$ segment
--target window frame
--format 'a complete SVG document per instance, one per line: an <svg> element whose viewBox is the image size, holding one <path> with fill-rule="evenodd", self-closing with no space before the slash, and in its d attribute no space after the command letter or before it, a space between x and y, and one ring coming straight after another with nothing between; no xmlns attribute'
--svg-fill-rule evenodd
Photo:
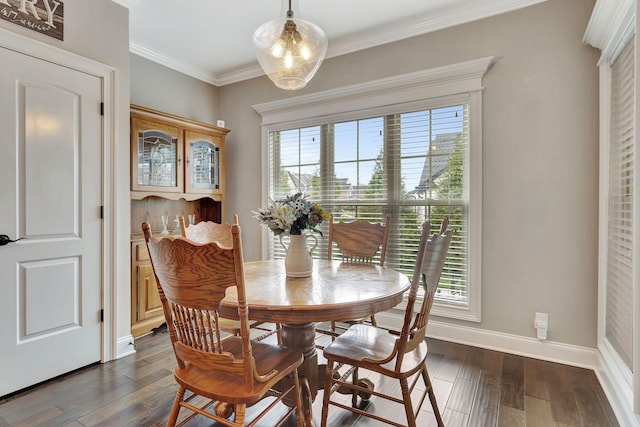
<svg viewBox="0 0 640 427"><path fill-rule="evenodd" d="M468 277L468 305L463 307L451 304L435 303L431 311L433 315L477 322L481 322L481 300L482 194L482 79L493 62L493 56L469 61L325 91L276 101L253 105L253 109L262 116L261 143L263 206L268 203L269 132L359 119L421 109L439 102L438 98L465 98L469 109L469 184ZM262 233L262 257L268 259L271 255L271 237L264 227Z"/></svg>

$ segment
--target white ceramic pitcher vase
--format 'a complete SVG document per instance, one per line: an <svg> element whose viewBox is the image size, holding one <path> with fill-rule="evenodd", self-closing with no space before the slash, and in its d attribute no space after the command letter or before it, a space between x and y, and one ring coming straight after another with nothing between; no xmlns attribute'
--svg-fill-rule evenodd
<svg viewBox="0 0 640 427"><path fill-rule="evenodd" d="M289 243L288 248L284 243L282 234L280 237L280 242L286 252L285 261L285 269L287 277L308 277L312 275L313 265L312 253L318 243L316 237L312 235L306 235L289 235ZM307 238L312 238L314 242L312 247L309 250Z"/></svg>

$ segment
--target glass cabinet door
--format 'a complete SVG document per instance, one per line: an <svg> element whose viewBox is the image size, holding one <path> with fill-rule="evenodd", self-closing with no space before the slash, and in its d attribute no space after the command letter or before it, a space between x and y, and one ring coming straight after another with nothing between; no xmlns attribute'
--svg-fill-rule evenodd
<svg viewBox="0 0 640 427"><path fill-rule="evenodd" d="M187 168L186 191L193 193L221 193L222 189L222 180L221 161L222 155L220 138L210 135L187 131L186 134L187 147L188 151L187 156Z"/></svg>
<svg viewBox="0 0 640 427"><path fill-rule="evenodd" d="M132 190L139 190L171 192L182 192L183 183L181 166L182 156L182 143L179 129L171 126L139 119L133 119L131 129L133 142L131 147L136 150L132 154Z"/></svg>

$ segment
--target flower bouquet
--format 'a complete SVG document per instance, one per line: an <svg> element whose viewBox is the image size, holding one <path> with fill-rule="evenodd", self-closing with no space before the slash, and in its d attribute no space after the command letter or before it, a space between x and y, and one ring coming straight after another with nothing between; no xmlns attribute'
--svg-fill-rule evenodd
<svg viewBox="0 0 640 427"><path fill-rule="evenodd" d="M268 208L260 208L256 213L254 210L255 217L261 223L267 226L276 235L301 235L304 230L308 230L318 233L322 236L322 232L317 228L323 221L329 218L329 215L324 208L317 203L309 202L300 192L285 198L270 202Z"/></svg>

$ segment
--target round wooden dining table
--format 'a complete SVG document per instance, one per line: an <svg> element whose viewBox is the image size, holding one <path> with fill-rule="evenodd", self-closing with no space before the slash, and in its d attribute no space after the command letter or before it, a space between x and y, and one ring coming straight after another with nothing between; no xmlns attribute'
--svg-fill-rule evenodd
<svg viewBox="0 0 640 427"><path fill-rule="evenodd" d="M345 321L353 319L366 318L378 312L392 308L401 302L404 294L410 287L410 281L406 275L390 268L369 264L361 264L323 260L315 260L311 277L301 278L286 277L283 259L248 262L244 263L245 286L250 319L265 322L276 322L282 324L282 346L299 351L304 355L304 363L299 369L299 375L308 380L312 401L315 397L318 389L318 364L315 343L315 323L327 321ZM220 312L223 316L232 318L237 317L237 301L236 288L230 288L221 303Z"/></svg>

